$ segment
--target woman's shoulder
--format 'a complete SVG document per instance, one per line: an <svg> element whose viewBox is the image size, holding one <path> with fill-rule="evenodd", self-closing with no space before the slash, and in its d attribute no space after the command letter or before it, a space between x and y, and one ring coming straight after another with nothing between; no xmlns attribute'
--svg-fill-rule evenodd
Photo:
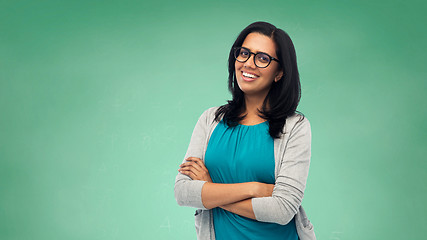
<svg viewBox="0 0 427 240"><path fill-rule="evenodd" d="M205 110L205 112L208 114L212 114L210 115L215 114L216 111L218 111L216 110L222 106L214 106L212 107L211 107Z"/></svg>
<svg viewBox="0 0 427 240"><path fill-rule="evenodd" d="M220 106L213 106L215 107L211 107L203 111L203 112L200 116L198 121L203 123L207 126L211 126L215 124L215 114L217 110Z"/></svg>
<svg viewBox="0 0 427 240"><path fill-rule="evenodd" d="M209 119L213 119L215 118L215 114L218 109L219 108L222 106L213 106L215 107L211 107L205 110L204 111L201 115L201 117L203 117L209 120Z"/></svg>
<svg viewBox="0 0 427 240"><path fill-rule="evenodd" d="M306 130L310 130L310 123L307 117L301 113L295 112L294 114L288 117L287 116L286 122L284 126L284 131L282 132L286 133L284 134L292 132L296 130L304 129Z"/></svg>

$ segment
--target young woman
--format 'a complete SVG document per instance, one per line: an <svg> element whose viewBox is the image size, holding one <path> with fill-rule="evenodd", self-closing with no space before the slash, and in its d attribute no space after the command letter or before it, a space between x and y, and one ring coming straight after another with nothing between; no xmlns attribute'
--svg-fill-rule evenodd
<svg viewBox="0 0 427 240"><path fill-rule="evenodd" d="M284 240L315 239L313 228L301 205L309 169L311 150L311 133L309 121L296 111L300 98L301 90L294 46L287 33L266 22L255 22L246 27L238 36L231 49L229 57L229 75L228 86L233 98L224 106L208 108L200 117L194 129L187 152L175 181L175 196L179 205L198 208L196 212L196 228L198 239L279 239Z"/></svg>

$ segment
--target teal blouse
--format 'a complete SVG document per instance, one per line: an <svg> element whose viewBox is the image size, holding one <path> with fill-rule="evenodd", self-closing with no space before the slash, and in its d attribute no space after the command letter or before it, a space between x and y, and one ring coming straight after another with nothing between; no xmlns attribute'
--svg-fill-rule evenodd
<svg viewBox="0 0 427 240"><path fill-rule="evenodd" d="M205 155L205 164L209 171L211 178L214 183L234 183L251 182L253 181L274 184L275 180L274 172L275 168L274 151L274 141L268 132L269 128L268 121L254 125L239 125L230 129L222 119L214 130L210 138ZM266 239L297 240L298 236L296 230L294 219L286 225L281 225L274 223L261 222L251 219L229 212L218 207L213 209L213 218L216 240L229 239Z"/></svg>

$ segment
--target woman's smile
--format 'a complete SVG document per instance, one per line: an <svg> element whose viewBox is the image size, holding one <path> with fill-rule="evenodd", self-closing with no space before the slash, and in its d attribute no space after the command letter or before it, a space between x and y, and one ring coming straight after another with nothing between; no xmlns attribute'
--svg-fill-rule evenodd
<svg viewBox="0 0 427 240"><path fill-rule="evenodd" d="M256 80L259 76L252 73L247 72L245 71L241 71L242 77L243 80L249 82Z"/></svg>

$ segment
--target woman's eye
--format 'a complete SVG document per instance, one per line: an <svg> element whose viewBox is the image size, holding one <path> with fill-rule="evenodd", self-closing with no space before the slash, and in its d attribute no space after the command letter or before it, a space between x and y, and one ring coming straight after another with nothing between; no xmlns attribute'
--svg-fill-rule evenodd
<svg viewBox="0 0 427 240"><path fill-rule="evenodd" d="M244 57L247 57L249 54L250 53L244 50L241 50L240 55Z"/></svg>
<svg viewBox="0 0 427 240"><path fill-rule="evenodd" d="M268 63L270 59L267 55L263 54L259 54L258 53L257 58L259 61L264 63Z"/></svg>

